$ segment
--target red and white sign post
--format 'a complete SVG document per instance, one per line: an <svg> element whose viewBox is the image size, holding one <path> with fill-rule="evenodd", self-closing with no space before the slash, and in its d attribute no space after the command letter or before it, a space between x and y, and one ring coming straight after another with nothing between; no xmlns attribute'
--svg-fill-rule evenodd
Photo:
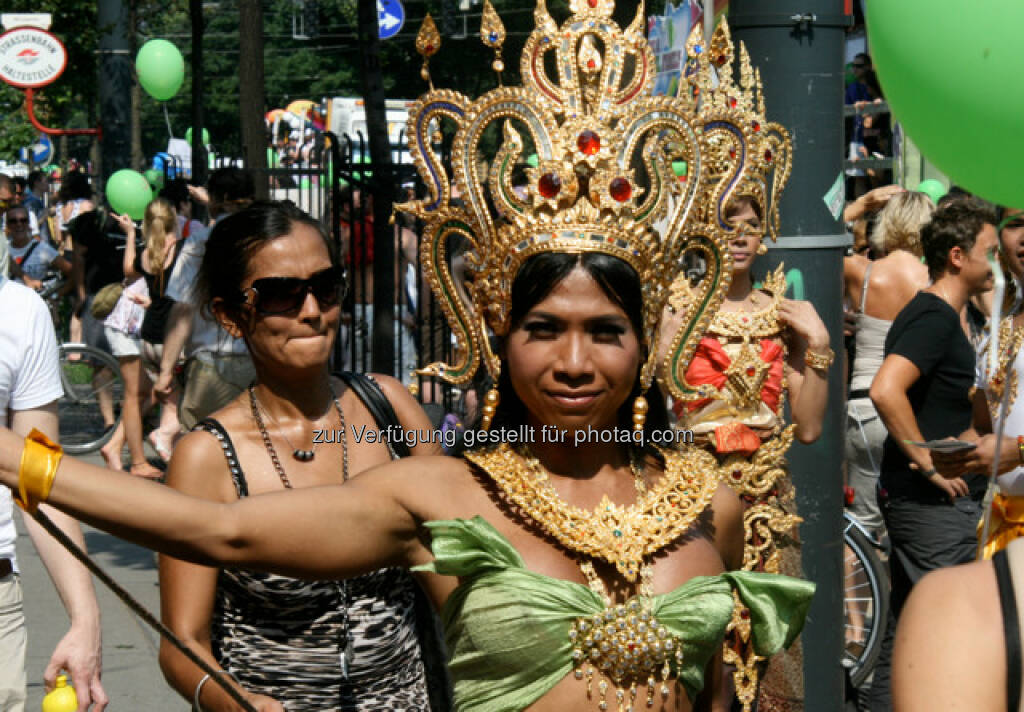
<svg viewBox="0 0 1024 712"><path fill-rule="evenodd" d="M12 86L24 90L26 98L26 110L31 123L41 132L51 135L94 135L101 137L101 128L87 129L56 129L43 126L34 115L34 91L55 81L65 70L67 62L67 52L62 42L53 34L37 27L22 26L15 27L0 35L0 79Z"/></svg>

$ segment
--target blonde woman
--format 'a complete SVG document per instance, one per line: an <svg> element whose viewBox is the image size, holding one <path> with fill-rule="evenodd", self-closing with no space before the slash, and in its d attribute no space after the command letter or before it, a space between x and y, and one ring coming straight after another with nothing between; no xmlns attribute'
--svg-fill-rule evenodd
<svg viewBox="0 0 1024 712"><path fill-rule="evenodd" d="M846 450L848 466L848 485L854 489L854 500L851 509L862 523L878 536L884 528L876 497L879 470L886 431L867 393L883 358L884 344L891 322L917 292L929 285L928 270L921 260L922 253L920 234L922 227L930 220L935 207L930 198L923 193L907 191L892 196L878 215L875 229L870 238L873 253L882 257L873 261L858 255L846 258L844 262L845 291L847 302L855 306L856 348L849 393Z"/></svg>
<svg viewBox="0 0 1024 712"><path fill-rule="evenodd" d="M146 461L142 447L141 401L145 400L147 408L153 405L150 380L142 367L142 357L149 363L159 363L161 346L167 317L173 302L165 296L166 283L178 254L177 215L170 202L157 198L146 207L143 224L144 250L138 252L135 239L136 228L129 216L121 215L116 218L127 235L124 263L125 277L129 282L143 277L148 288L150 300L140 329L141 347L140 358L131 359L127 369L122 359L122 374L125 385L125 403L123 413L126 438L132 453L131 473L147 477L160 477L160 472ZM160 426L150 436L151 443L162 459L169 458L173 438L179 429L175 405L169 404L163 408Z"/></svg>

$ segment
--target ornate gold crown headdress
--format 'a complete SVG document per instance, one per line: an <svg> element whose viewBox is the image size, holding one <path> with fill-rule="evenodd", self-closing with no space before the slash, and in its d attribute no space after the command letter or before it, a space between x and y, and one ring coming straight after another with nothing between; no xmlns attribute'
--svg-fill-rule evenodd
<svg viewBox="0 0 1024 712"><path fill-rule="evenodd" d="M733 227L725 223L723 211L732 199L742 196L750 198L763 210L765 232L774 239L778 235L779 223L777 201L791 173L792 147L789 133L780 125L766 120L759 70L753 68L745 45L739 44L739 81L734 80L734 47L727 22L722 20L714 30L710 42L706 42L700 25L694 27L686 43L686 62L679 92L693 101L697 113L708 126L720 119L736 125L742 133L718 132L705 146L706 184L709 189L698 202L695 217L705 223L717 224L723 230L730 231ZM728 181L738 160L746 164L734 183Z"/></svg>
<svg viewBox="0 0 1024 712"><path fill-rule="evenodd" d="M644 302L644 339L651 353L640 374L644 390L653 378L656 330L671 282L681 270L684 250L697 250L709 265L693 307L688 310L677 356L687 360L728 284L727 234L732 228L721 219L722 207L697 206L700 201L725 201L746 183L751 164L746 147L755 134L745 114L725 107L698 116L693 97L652 96L655 70L654 56L644 37L642 7L625 31L610 18L615 0L570 0L571 16L559 27L548 13L544 0L539 0L535 12L536 27L525 44L520 63L524 87L498 86L474 101L452 90L434 90L427 61L440 48L440 35L428 15L416 41L424 61L422 74L432 87L411 109L408 122L409 151L427 188L429 197L396 206L425 221L421 250L423 268L456 336L456 357L451 364L433 363L420 371L460 385L470 381L481 359L494 379L501 365L487 338L488 328L501 337L508 332L512 281L525 260L544 252L599 252L618 257L634 268L642 286ZM448 263L448 239L454 235L464 240L471 279L466 285L470 304L460 299ZM485 2L480 38L495 51L494 69L501 75L504 28L489 2ZM451 122L455 125L450 176L433 145L440 123ZM482 156L486 130L500 126L501 143L491 157ZM671 163L685 160L688 170L683 180L675 178ZM718 149L729 141L743 149L734 154ZM525 165L530 151L536 154L536 165ZM706 166L708 154L715 156L715 166Z"/></svg>

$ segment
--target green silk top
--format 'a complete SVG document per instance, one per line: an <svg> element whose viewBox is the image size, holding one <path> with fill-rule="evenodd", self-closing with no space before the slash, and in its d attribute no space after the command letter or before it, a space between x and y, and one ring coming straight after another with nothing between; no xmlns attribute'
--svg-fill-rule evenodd
<svg viewBox="0 0 1024 712"><path fill-rule="evenodd" d="M450 656L449 667L454 684L456 711L519 711L535 702L574 669L568 632L573 621L597 614L606 608L599 596L585 585L544 576L527 570L513 545L479 515L473 518L425 522L432 533L433 562L415 569L458 577L462 580L445 604L441 615ZM692 700L702 688L705 666L721 645L733 608L733 589L749 609L756 653L766 657L791 644L802 629L814 590L814 584L785 576L747 572L731 572L693 578L672 592L653 596L651 611L655 618L682 642L684 666L675 673Z"/></svg>

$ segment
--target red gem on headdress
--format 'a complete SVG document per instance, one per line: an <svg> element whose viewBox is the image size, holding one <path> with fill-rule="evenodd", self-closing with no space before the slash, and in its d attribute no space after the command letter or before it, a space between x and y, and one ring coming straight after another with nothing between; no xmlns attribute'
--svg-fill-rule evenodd
<svg viewBox="0 0 1024 712"><path fill-rule="evenodd" d="M428 43L425 47L425 52L428 53L432 53L435 49L433 45Z"/></svg>
<svg viewBox="0 0 1024 712"><path fill-rule="evenodd" d="M750 613L748 609L743 609L740 614L741 618L745 620L750 618Z"/></svg>
<svg viewBox="0 0 1024 712"><path fill-rule="evenodd" d="M721 65L725 63L727 58L724 54L720 54L717 58L716 63L717 61L717 64Z"/></svg>
<svg viewBox="0 0 1024 712"><path fill-rule="evenodd" d="M598 0L588 0L588 4L591 9L596 8L598 5Z"/></svg>
<svg viewBox="0 0 1024 712"><path fill-rule="evenodd" d="M729 154L730 158L735 158L737 154L735 149L733 148L734 149L730 149Z"/></svg>
<svg viewBox="0 0 1024 712"><path fill-rule="evenodd" d="M772 154L771 150L765 150L764 155L764 157L767 162L771 162L773 158L773 154Z"/></svg>
<svg viewBox="0 0 1024 712"><path fill-rule="evenodd" d="M736 107L738 103L736 98L730 96L729 100L729 104L731 108L736 108Z"/></svg>
<svg viewBox="0 0 1024 712"><path fill-rule="evenodd" d="M585 130L579 134L577 141L578 148L583 154L588 156L597 154L600 150L601 144L599 136L594 132L590 130Z"/></svg>
<svg viewBox="0 0 1024 712"><path fill-rule="evenodd" d="M755 121L753 122L752 123L752 127L755 132L759 132L761 128L761 126L759 122Z"/></svg>
<svg viewBox="0 0 1024 712"><path fill-rule="evenodd" d="M587 68L592 70L596 68L596 62L594 59L590 59L587 63Z"/></svg>
<svg viewBox="0 0 1024 712"><path fill-rule="evenodd" d="M754 367L751 366L746 368L746 374L749 378L754 376L756 371L755 371Z"/></svg>
<svg viewBox="0 0 1024 712"><path fill-rule="evenodd" d="M743 475L743 473L741 469L734 469L731 474L732 474L732 478L735 480L741 480Z"/></svg>
<svg viewBox="0 0 1024 712"><path fill-rule="evenodd" d="M610 182L609 187L609 192L613 199L619 202L623 202L629 199L632 194L632 187L630 183L627 179L621 177L617 177Z"/></svg>
<svg viewBox="0 0 1024 712"><path fill-rule="evenodd" d="M538 190L543 197L550 199L556 197L559 193L561 189L561 180L557 174L553 172L548 172L541 176L538 182Z"/></svg>

